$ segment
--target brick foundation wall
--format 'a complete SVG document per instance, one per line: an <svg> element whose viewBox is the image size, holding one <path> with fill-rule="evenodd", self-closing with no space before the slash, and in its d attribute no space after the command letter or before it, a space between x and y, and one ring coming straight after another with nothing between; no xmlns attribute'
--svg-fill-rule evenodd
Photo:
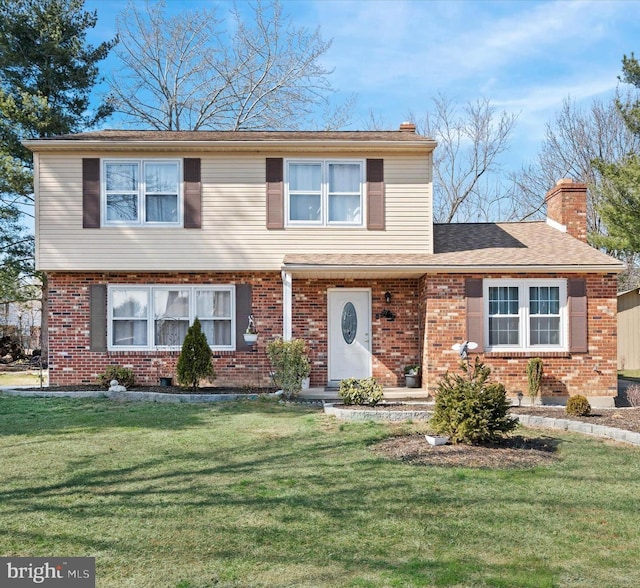
<svg viewBox="0 0 640 588"><path fill-rule="evenodd" d="M426 298L426 309L427 315L423 364L423 387L431 391L436 389L439 378L447 371L458 371L460 359L458 353L450 348L453 344L463 342L466 338L466 308L464 287L466 278L527 278L586 277L588 304L588 353L480 353L481 359L492 368L492 380L503 383L509 394L513 395L520 391L527 397L526 365L529 357L542 357L544 364L544 373L541 396L564 397L568 395L581 394L591 397L614 397L617 393L616 302L616 278L614 274L581 276L577 275L507 274L486 275L454 275L424 276L420 282L420 290Z"/></svg>

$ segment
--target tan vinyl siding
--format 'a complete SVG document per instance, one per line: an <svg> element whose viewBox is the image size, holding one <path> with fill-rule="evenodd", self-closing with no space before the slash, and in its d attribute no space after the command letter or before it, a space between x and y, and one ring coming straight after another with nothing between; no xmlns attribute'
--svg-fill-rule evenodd
<svg viewBox="0 0 640 588"><path fill-rule="evenodd" d="M369 154L365 157L383 158L386 196L386 231L369 231L364 228L303 228L272 230L266 228L265 156L261 154L218 155L190 153L188 157L200 157L202 161L202 229L139 227L110 227L95 229L82 229L82 157L76 154L62 155L40 153L38 159L39 182L37 200L39 237L38 248L38 267L42 270L149 270L153 271L174 270L278 270L285 254L293 253L431 253L432 232L431 156ZM92 153L90 157L142 157L135 153L101 154ZM304 153L304 158L346 157L342 155ZM275 157L296 157L293 153L269 153Z"/></svg>
<svg viewBox="0 0 640 588"><path fill-rule="evenodd" d="M638 288L618 295L617 304L617 323L618 331L617 335L618 355L618 369L631 370L640 370L640 294Z"/></svg>

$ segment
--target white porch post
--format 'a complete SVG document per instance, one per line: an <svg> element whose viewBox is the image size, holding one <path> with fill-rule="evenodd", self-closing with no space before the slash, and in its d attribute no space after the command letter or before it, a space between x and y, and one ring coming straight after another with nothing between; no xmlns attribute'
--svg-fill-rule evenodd
<svg viewBox="0 0 640 588"><path fill-rule="evenodd" d="M283 338L286 342L292 339L292 276L290 272L282 271L283 293Z"/></svg>

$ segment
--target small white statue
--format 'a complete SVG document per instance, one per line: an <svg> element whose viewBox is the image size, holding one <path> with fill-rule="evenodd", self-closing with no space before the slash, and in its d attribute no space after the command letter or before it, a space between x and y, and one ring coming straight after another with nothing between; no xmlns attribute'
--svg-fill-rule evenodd
<svg viewBox="0 0 640 588"><path fill-rule="evenodd" d="M110 381L110 387L108 391L111 392L126 392L126 387L119 385L119 381L115 379Z"/></svg>

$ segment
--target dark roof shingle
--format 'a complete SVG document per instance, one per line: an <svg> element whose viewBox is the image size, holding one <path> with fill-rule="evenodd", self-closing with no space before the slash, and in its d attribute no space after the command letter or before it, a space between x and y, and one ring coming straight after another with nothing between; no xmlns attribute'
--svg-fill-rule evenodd
<svg viewBox="0 0 640 588"><path fill-rule="evenodd" d="M543 221L512 223L470 223L434 225L434 254L292 254L285 257L285 265L296 266L312 265L320 267L324 266L381 267L421 267L426 271L437 269L452 271L477 268L482 270L508 268L526 269L531 268L542 270L547 266L551 271L559 267L578 270L586 268L615 272L622 270L624 266L621 262L552 227Z"/></svg>

